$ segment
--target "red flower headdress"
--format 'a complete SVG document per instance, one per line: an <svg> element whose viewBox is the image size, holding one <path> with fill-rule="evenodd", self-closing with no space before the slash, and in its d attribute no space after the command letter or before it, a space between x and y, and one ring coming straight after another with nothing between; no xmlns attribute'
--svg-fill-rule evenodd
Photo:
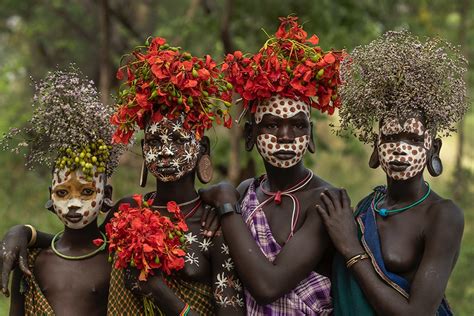
<svg viewBox="0 0 474 316"><path fill-rule="evenodd" d="M184 117L184 128L194 131L198 139L202 136L205 130L211 128L213 122L230 127L232 123L228 108L230 107L232 85L223 79L223 76L215 61L208 55L203 58L194 57L189 52L181 52L179 47L170 47L163 38L157 37L147 41L146 45L138 47L129 55L130 59L126 64L120 67L117 73L117 79L122 80L126 72L127 79L119 93L117 105L118 109L110 121L118 127L113 137L114 143L128 143L136 128L144 129L146 123L145 118L157 123L165 116L170 119L174 119L180 116Z"/></svg>
<svg viewBox="0 0 474 316"><path fill-rule="evenodd" d="M336 89L340 83L339 72L340 64L345 54L343 51L333 51L325 52L317 45L319 40L317 36L313 35L308 38L307 34L297 22L298 18L293 16L284 18L280 18L281 23L275 35L271 36L257 54L247 56L238 51L227 55L222 69L226 74L226 78L234 87L236 92L242 96L244 108L248 108L250 101L265 99L277 94L281 96L300 100L319 110L333 114L335 109L340 106L341 102ZM251 112L254 113L258 102L253 102Z"/></svg>

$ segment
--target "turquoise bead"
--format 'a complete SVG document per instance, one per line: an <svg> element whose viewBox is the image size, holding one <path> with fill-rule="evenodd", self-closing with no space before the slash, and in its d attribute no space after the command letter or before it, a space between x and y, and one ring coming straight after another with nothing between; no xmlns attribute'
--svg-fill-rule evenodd
<svg viewBox="0 0 474 316"><path fill-rule="evenodd" d="M380 209L379 213L382 217L386 217L388 214L388 210L384 208L382 209Z"/></svg>

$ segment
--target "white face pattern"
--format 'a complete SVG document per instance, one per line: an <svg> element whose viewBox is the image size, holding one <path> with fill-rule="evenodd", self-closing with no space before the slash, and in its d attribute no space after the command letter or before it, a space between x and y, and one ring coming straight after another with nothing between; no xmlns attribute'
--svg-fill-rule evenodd
<svg viewBox="0 0 474 316"><path fill-rule="evenodd" d="M193 132L188 130L184 129L182 119L170 120L164 117L159 123L151 123L145 130L145 140L143 148L144 159L148 170L162 182L176 181L194 169L196 165L199 153L200 146Z"/></svg>
<svg viewBox="0 0 474 316"><path fill-rule="evenodd" d="M65 169L55 169L53 173L52 188L52 198L54 211L62 222L68 227L74 229L79 229L83 228L95 220L102 205L104 197L104 190L106 179L105 174L95 172L91 181L87 181L85 175L80 170L72 171Z"/></svg>
<svg viewBox="0 0 474 316"><path fill-rule="evenodd" d="M297 164L303 157L309 145L310 136L306 135L295 137L291 143L285 142L279 142L277 136L267 133L257 135L256 144L257 148L263 159L272 165L279 168L288 168ZM310 117L309 106L303 102L283 97L277 95L263 101L256 107L255 120L257 124L262 122L264 115L271 115L285 119L290 118L300 113L304 113L309 122Z"/></svg>
<svg viewBox="0 0 474 316"><path fill-rule="evenodd" d="M419 120L415 118L411 118L405 121L402 128L398 119L392 118L386 120L380 129L380 133L378 143L378 154L380 163L382 168L388 176L396 180L406 180L413 177L424 170L426 164L428 151L431 147L432 143L432 136ZM415 135L421 138L418 144L422 140L423 145L416 145L408 139L400 139L395 136L401 133L406 133L410 135Z"/></svg>

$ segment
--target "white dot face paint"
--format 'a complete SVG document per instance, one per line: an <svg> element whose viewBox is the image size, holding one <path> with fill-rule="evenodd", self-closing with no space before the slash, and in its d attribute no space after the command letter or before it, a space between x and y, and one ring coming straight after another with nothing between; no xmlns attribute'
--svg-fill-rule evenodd
<svg viewBox="0 0 474 316"><path fill-rule="evenodd" d="M162 182L176 181L193 170L196 165L199 153L200 146L193 132L184 128L182 119L170 120L164 117L159 123L151 123L145 130L145 140L143 148L143 153L147 169Z"/></svg>
<svg viewBox="0 0 474 316"><path fill-rule="evenodd" d="M295 137L281 142L276 135L268 133L262 133L257 136L256 143L256 147L263 159L272 165L279 168L289 168L301 161L308 147L310 140L309 134ZM255 120L257 124L261 123L265 115L275 116L282 119L289 119L303 112L306 122L304 123L309 125L310 117L309 106L303 102L283 97L277 95L262 101L257 107L255 114Z"/></svg>
<svg viewBox="0 0 474 316"><path fill-rule="evenodd" d="M65 226L74 229L81 229L88 225L96 219L103 202L104 196L104 190L106 179L105 174L95 172L91 181L87 181L85 175L80 170L72 171L65 169L55 169L53 173L52 188L52 198L54 211Z"/></svg>
<svg viewBox="0 0 474 316"><path fill-rule="evenodd" d="M398 119L394 118L386 119L381 127L379 136L377 149L380 163L382 168L388 176L396 180L406 180L411 178L423 171L426 165L428 151L431 147L432 143L432 137L428 130L426 130L421 122L415 118L411 118L405 121L402 127ZM408 136L406 137L400 137L401 132Z"/></svg>
<svg viewBox="0 0 474 316"><path fill-rule="evenodd" d="M265 114L269 114L277 116L283 118L288 118L292 117L301 112L303 112L310 120L310 115L309 106L305 103L301 101L296 101L292 99L282 97L278 95L274 95L269 99L262 100L259 104L256 109L255 116L255 121L257 124L261 122Z"/></svg>

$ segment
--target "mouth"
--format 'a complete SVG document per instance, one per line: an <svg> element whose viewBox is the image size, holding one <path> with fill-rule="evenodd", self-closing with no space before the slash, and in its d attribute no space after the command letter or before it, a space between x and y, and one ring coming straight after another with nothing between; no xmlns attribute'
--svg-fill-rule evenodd
<svg viewBox="0 0 474 316"><path fill-rule="evenodd" d="M161 174L168 175L170 175L176 173L177 171L176 167L168 166L157 166L155 170L157 170L155 171Z"/></svg>
<svg viewBox="0 0 474 316"><path fill-rule="evenodd" d="M405 171L410 165L410 164L406 162L396 161L393 161L389 162L389 164L390 168L394 171Z"/></svg>
<svg viewBox="0 0 474 316"><path fill-rule="evenodd" d="M69 214L68 212L65 217L69 222L74 223L78 223L83 217L83 215L76 213Z"/></svg>
<svg viewBox="0 0 474 316"><path fill-rule="evenodd" d="M297 154L293 151L289 151L281 150L274 153L273 152L273 156L281 160L289 160L295 157L296 155Z"/></svg>

